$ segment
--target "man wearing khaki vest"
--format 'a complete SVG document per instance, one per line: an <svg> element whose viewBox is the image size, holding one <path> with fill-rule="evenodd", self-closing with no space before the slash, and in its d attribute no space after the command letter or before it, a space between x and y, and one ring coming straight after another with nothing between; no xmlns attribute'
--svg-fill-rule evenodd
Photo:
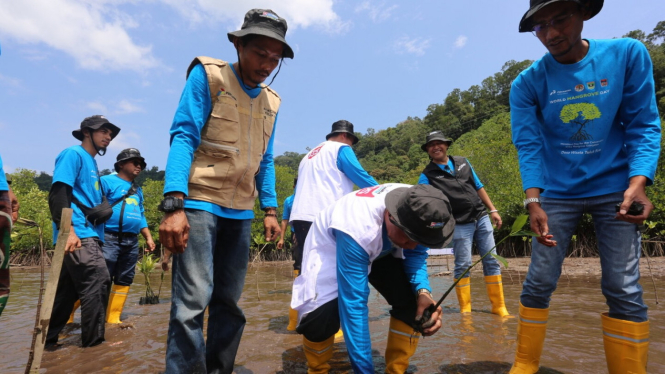
<svg viewBox="0 0 665 374"><path fill-rule="evenodd" d="M241 30L229 33L228 38L237 50L238 61L232 64L210 57L196 57L188 69L187 80L170 132L171 145L166 168L165 197L159 208L166 213L160 227L160 240L173 254L172 303L166 353L166 373L220 372L231 373L245 323L245 316L237 304L243 288L248 262L253 207L257 195L265 214L264 221L266 240L275 240L281 232L276 218L275 174L272 150L274 130L281 98L263 83L285 58L293 58L293 52L285 40L287 22L271 10L252 9L246 15ZM206 342L202 331L206 307L209 311Z"/></svg>

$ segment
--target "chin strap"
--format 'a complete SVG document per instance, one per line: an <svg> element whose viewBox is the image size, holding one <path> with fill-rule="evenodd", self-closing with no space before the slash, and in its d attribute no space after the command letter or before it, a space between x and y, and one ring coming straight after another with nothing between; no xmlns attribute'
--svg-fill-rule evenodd
<svg viewBox="0 0 665 374"><path fill-rule="evenodd" d="M88 129L88 134L90 135L90 139L94 149L99 156L104 156L106 152L106 148L101 148L97 146L93 138L92 132Z"/></svg>
<svg viewBox="0 0 665 374"><path fill-rule="evenodd" d="M240 82L244 89L249 90L247 91L252 90L244 83L244 79L242 73L242 69L239 54L240 53L236 50L237 55L238 71L238 75L241 77ZM284 59L280 58L280 63L278 67L278 71L276 72L268 85L263 85L265 86L258 85L259 88L263 89L271 86L274 81L276 77L279 73L281 69L282 63Z"/></svg>

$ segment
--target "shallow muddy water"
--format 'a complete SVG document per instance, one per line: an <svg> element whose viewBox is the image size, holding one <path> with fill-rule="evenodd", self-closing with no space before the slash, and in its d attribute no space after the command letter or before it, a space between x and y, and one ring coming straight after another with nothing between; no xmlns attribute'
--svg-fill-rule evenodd
<svg viewBox="0 0 665 374"><path fill-rule="evenodd" d="M75 323L66 327L61 336L62 347L44 353L42 373L156 373L164 370L164 356L170 306L170 274L166 276L158 305L139 305L139 299L144 291L143 276L138 274L132 287L123 314L122 327L107 325L106 342L96 347L80 349L80 317L77 312ZM474 273L471 280L473 313L460 316L454 291L444 303L443 327L436 335L422 339L408 372L429 373L505 373L509 368L514 356L517 323L515 318L503 319L489 313L490 305L485 290L482 274ZM249 269L241 305L248 320L236 361L236 373L307 373L300 335L286 331L291 282L291 264L283 262L255 265ZM597 277L572 276L568 280L564 275L553 297L540 373L606 373L599 312L607 310ZM11 298L0 320L2 335L0 342L0 360L3 373L21 373L25 370L34 322L40 270L13 269ZM665 374L665 308L656 304L651 279L644 274L642 283L650 310L651 330L648 372ZM372 289L370 297L370 329L372 334L374 361L378 373L385 367L384 354L389 320L388 307L383 298ZM504 291L509 312L517 313L523 273L504 273ZM350 367L343 342L338 342L332 362L333 372L348 372ZM452 282L452 275L431 277L435 297L439 297ZM431 261L442 265L429 266L430 274L440 274L447 270L444 262ZM662 300L665 296L665 280L657 277L656 282ZM150 279L156 290L159 285L159 272Z"/></svg>

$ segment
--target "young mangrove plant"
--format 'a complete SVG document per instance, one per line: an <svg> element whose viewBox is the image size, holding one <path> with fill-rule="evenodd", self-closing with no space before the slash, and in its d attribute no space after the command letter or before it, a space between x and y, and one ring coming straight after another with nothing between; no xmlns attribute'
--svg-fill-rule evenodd
<svg viewBox="0 0 665 374"><path fill-rule="evenodd" d="M144 275L145 280L146 290L145 297L141 297L139 303L140 305L149 304L159 304L159 296L155 295L151 287L150 280L150 274L157 264L158 260L153 254L145 254L145 253L139 262L138 260L137 266L138 270Z"/></svg>
<svg viewBox="0 0 665 374"><path fill-rule="evenodd" d="M434 303L424 311L421 320L415 322L413 327L416 332L422 333L426 324L430 320L431 316L460 281L469 271L486 257L491 255L504 265L505 268L509 267L507 261L501 256L495 253L496 247L510 237L515 237L538 236L538 234L528 230L523 230L523 227L526 223L528 219L528 215L519 215L512 226L510 234L498 241L493 248L467 268L447 290L435 305Z"/></svg>

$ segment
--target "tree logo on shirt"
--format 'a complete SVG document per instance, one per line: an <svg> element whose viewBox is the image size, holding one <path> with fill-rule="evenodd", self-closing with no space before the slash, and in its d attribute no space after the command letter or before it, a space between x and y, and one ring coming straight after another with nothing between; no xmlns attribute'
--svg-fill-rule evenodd
<svg viewBox="0 0 665 374"><path fill-rule="evenodd" d="M584 129L594 120L599 118L603 115L594 103L577 103L575 104L568 104L563 107L560 113L560 119L564 122L562 123L570 124L575 127L576 131L569 139L573 141L583 141L593 139L593 137Z"/></svg>

